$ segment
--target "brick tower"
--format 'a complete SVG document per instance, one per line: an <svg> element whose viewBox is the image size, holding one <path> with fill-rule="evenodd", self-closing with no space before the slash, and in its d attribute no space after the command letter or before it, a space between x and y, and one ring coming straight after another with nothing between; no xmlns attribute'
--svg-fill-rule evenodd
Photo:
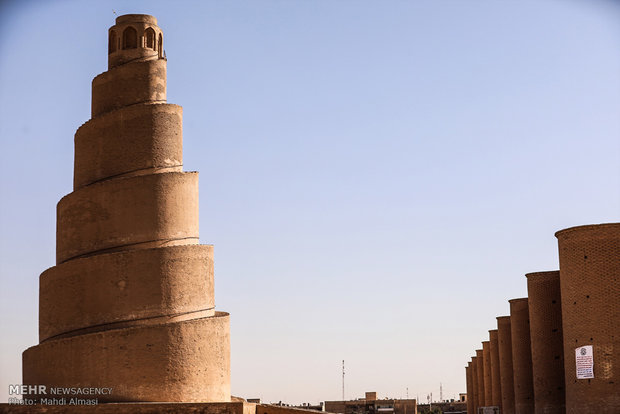
<svg viewBox="0 0 620 414"><path fill-rule="evenodd" d="M477 389L478 387L477 397L478 407L485 407L485 394L484 371L484 357L482 348L475 351L476 353L477 361L476 365L477 369L476 368L477 380Z"/></svg>
<svg viewBox="0 0 620 414"><path fill-rule="evenodd" d="M510 316L498 316L497 320L499 363L501 390L502 406L501 412L505 414L515 414L514 393L514 382L512 356L511 323Z"/></svg>
<svg viewBox="0 0 620 414"><path fill-rule="evenodd" d="M498 335L498 329L489 330L490 344L491 370L492 392L492 400L491 405L494 406L499 407L501 412L502 401L501 392L500 365L499 360Z"/></svg>
<svg viewBox="0 0 620 414"><path fill-rule="evenodd" d="M560 283L559 271L531 273L527 274L528 297L532 359L533 382L535 403L535 414L565 414L565 400L564 369Z"/></svg>
<svg viewBox="0 0 620 414"><path fill-rule="evenodd" d="M472 378L472 400L473 412L475 413L479 406L478 373L478 363L477 358L478 357L474 356L471 358L472 368L471 374ZM468 398L469 400L469 395Z"/></svg>
<svg viewBox="0 0 620 414"><path fill-rule="evenodd" d="M531 348L528 303L528 298L521 298L509 300L510 306L511 334L514 388L515 414L534 414L533 376L532 370Z"/></svg>
<svg viewBox="0 0 620 414"><path fill-rule="evenodd" d="M490 345L490 341L482 341L483 349L483 365L484 387L484 406L492 406L492 377Z"/></svg>
<svg viewBox="0 0 620 414"><path fill-rule="evenodd" d="M465 368L466 372L466 377L467 407L467 413L474 413L474 403L473 386L472 371L473 373L472 364L471 360Z"/></svg>
<svg viewBox="0 0 620 414"><path fill-rule="evenodd" d="M75 136L74 191L61 199L57 207L56 265L42 273L40 280L39 344L23 352L23 384L42 384L51 387L111 387L112 394L99 396L99 401L230 401L229 315L214 309L212 246L199 244L198 221L198 172L183 172L182 149L182 107L166 103L166 61L163 51L163 34L154 17L146 15L123 15L108 31L108 70L94 78L92 85L92 118L80 127Z"/></svg>
<svg viewBox="0 0 620 414"><path fill-rule="evenodd" d="M620 413L620 223L580 226L562 230L556 233L559 247L561 300L564 343L564 356L566 395L566 410L567 414L589 412L604 413ZM593 375L577 375L576 365L577 359L576 353L583 351L587 355L590 348L593 362Z"/></svg>

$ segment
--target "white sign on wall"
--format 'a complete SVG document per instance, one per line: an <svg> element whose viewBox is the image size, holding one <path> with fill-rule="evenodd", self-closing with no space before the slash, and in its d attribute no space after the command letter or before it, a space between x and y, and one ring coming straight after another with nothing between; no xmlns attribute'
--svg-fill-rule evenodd
<svg viewBox="0 0 620 414"><path fill-rule="evenodd" d="M576 373L577 379L587 379L594 378L593 365L594 367L593 353L593 349L592 345L587 345L575 349L576 363Z"/></svg>

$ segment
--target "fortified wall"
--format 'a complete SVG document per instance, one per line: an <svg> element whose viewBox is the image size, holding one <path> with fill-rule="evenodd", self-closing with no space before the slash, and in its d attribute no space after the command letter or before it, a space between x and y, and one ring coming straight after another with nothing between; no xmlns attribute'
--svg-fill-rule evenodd
<svg viewBox="0 0 620 414"><path fill-rule="evenodd" d="M510 316L497 317L498 358L491 357L491 372L499 371L499 383L493 378L491 386L492 400L483 397L483 391L488 389L486 378L480 375L481 358L486 365L485 355L478 350L466 370L468 396L473 396L467 412L476 413L484 406L490 411L498 409L505 414L579 414L583 413L614 414L620 413L620 222L569 228L557 232L559 255L559 271L527 273L528 298L510 299ZM491 329L490 340L493 349L494 335ZM498 392L502 398L496 398Z"/></svg>
<svg viewBox="0 0 620 414"><path fill-rule="evenodd" d="M59 387L110 387L112 394L99 396L99 402L156 401L179 402L230 402L230 362L229 315L214 309L213 246L199 244L198 195L198 172L183 172L182 127L182 107L166 102L166 60L163 50L163 33L153 16L132 14L118 17L108 32L108 70L94 78L92 84L92 118L76 131L73 191L61 199L57 206L56 265L40 275L39 344L23 352L23 383Z"/></svg>

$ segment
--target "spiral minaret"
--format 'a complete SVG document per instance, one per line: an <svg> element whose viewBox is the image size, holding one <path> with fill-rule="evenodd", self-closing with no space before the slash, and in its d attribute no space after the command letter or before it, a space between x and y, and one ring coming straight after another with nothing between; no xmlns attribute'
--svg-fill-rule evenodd
<svg viewBox="0 0 620 414"><path fill-rule="evenodd" d="M182 135L182 107L166 103L166 60L163 50L163 34L154 17L146 15L125 15L118 17L108 33L108 70L94 78L92 85L92 118L77 130L75 137L74 189L57 204L56 265L40 275L39 344L23 352L23 383L53 387L111 387L113 393L99 397L99 401L230 401L229 314L215 311L213 284L213 246L199 244L198 199L198 172L183 172Z"/></svg>

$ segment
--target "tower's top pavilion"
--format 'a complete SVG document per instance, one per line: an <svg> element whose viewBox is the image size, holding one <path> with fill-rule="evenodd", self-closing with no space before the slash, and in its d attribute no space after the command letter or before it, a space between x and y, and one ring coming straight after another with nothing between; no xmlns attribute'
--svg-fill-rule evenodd
<svg viewBox="0 0 620 414"><path fill-rule="evenodd" d="M108 34L108 69L109 69L134 60L139 60L160 59L164 58L163 53L163 34L161 29L157 25L157 19L153 16L141 14L130 14L121 16L116 19L116 24L109 29Z"/></svg>

